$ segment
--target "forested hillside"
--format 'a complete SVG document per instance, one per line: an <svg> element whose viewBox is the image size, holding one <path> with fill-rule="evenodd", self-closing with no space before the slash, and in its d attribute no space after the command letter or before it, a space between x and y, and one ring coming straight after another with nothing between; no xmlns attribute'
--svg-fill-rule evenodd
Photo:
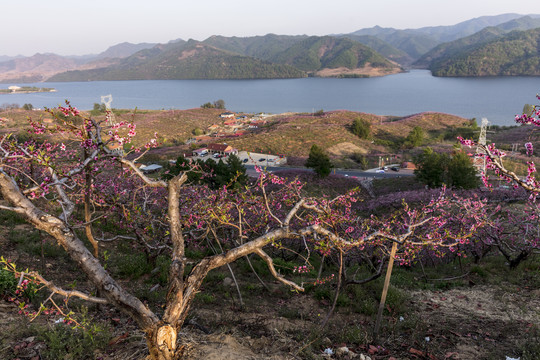
<svg viewBox="0 0 540 360"><path fill-rule="evenodd" d="M54 76L48 81L76 81L99 80L136 80L159 79L237 79L260 78L295 78L305 76L303 72L290 66L277 64L273 64L249 57L225 51L195 41L191 41L185 44L165 46L161 49L157 47L139 52L125 59L118 64L112 67L86 71L72 71Z"/></svg>
<svg viewBox="0 0 540 360"><path fill-rule="evenodd" d="M540 75L540 28L532 30L524 31L515 31L491 41L474 46L446 57L442 57L438 60L432 63L431 68L433 75L438 76L473 76L522 75L535 76Z"/></svg>
<svg viewBox="0 0 540 360"><path fill-rule="evenodd" d="M526 16L521 18L512 20L494 27L487 27L472 35L449 42L441 44L429 51L413 64L415 67L426 68L430 68L432 63L439 61L443 61L448 58L463 52L468 51L478 46L499 38L512 31L519 30L528 30L540 27L540 19Z"/></svg>
<svg viewBox="0 0 540 360"><path fill-rule="evenodd" d="M364 45L350 39L330 37L300 37L268 35L263 37L237 38L211 37L206 42L191 41L156 46L150 49L142 50L112 66L84 71L71 71L53 76L48 81L128 80L161 79L253 79L276 78L297 78L309 75L326 76L337 76L351 72L353 76L366 76L400 72L400 67ZM341 69L336 73L327 75L316 72L325 69ZM357 69L369 68L364 72Z"/></svg>
<svg viewBox="0 0 540 360"><path fill-rule="evenodd" d="M350 69L360 68L369 64L373 67L379 67L392 69L397 67L378 53L364 45L352 40L343 38L337 38L328 36L322 37L313 36L301 41L275 56L271 59L273 62L290 65L307 72L315 72L327 68L337 68L344 67Z"/></svg>

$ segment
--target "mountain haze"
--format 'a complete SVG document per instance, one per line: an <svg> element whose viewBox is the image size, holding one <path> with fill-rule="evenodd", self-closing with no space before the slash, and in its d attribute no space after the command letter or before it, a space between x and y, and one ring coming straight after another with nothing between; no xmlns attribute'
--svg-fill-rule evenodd
<svg viewBox="0 0 540 360"><path fill-rule="evenodd" d="M105 51L97 55L94 59L113 58L124 58L130 56L138 51L146 49L151 48L157 45L156 43L141 43L135 44L124 42L110 47Z"/></svg>

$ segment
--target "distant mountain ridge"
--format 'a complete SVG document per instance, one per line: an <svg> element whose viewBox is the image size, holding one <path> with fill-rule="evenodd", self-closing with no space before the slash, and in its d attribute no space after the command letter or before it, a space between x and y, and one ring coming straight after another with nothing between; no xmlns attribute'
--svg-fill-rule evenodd
<svg viewBox="0 0 540 360"><path fill-rule="evenodd" d="M67 56L62 56L54 54L38 54L28 57L19 56L15 57L0 57L6 59L5 61L0 61L0 82L18 82L23 83L44 81L56 74L77 69L81 70L86 69L93 69L108 66L115 62L110 59L117 59L129 56L136 52L146 48L155 46L156 44L143 43L139 44L121 43L110 47L105 51L97 55Z"/></svg>
<svg viewBox="0 0 540 360"><path fill-rule="evenodd" d="M157 43L141 43L135 44L124 42L110 47L105 51L97 55L94 59L113 58L123 58L128 57L137 52L146 49L151 48L157 45Z"/></svg>
<svg viewBox="0 0 540 360"><path fill-rule="evenodd" d="M286 65L273 64L249 57L222 50L200 42L191 40L186 43L176 43L159 46L140 51L131 56L121 60L116 64L105 68L82 71L71 71L55 75L48 81L77 81L100 80L137 80L160 79L241 79L290 78L306 76L302 71Z"/></svg>
<svg viewBox="0 0 540 360"><path fill-rule="evenodd" d="M485 16L472 19L454 25L446 26L442 26L424 27L416 29L410 29L400 30L392 28L383 28L378 26L358 30L350 34L356 36L368 35L373 36L404 52L409 55L411 59L416 60L439 44L451 41L471 35L487 27L500 25L519 18L528 17L533 19L540 18L540 15L503 14L494 16Z"/></svg>
<svg viewBox="0 0 540 360"><path fill-rule="evenodd" d="M237 37L212 36L203 41L175 39L165 44L142 43L138 44L120 43L97 55L63 56L52 54L37 54L30 57L12 57L0 56L0 82L30 82L49 81L155 79L212 79L283 78L309 76L376 76L396 73L408 67L430 68L436 76L482 76L492 71L477 71L478 65L470 66L471 72L465 71L464 61L472 64L471 56L466 59L465 53L477 51L487 57L492 56L478 49L482 46L502 38L511 31L528 30L540 26L540 15L501 14L503 15L480 17L449 26L436 26L401 30L376 26L358 30L349 34L320 36L267 34L263 36ZM524 51L522 47L496 46L499 60L503 58L518 60L511 51ZM518 73L523 74L522 70L531 71L528 75L536 74L530 57L526 66L522 64ZM506 74L515 74L517 67L512 70L501 71Z"/></svg>
<svg viewBox="0 0 540 360"><path fill-rule="evenodd" d="M431 69L435 67L440 67L440 63L451 57L469 50L482 44L495 40L512 31L527 30L540 27L540 18L533 18L529 16L511 20L507 22L494 26L487 27L472 35L449 42L441 44L429 51L416 61L413 65L417 67Z"/></svg>

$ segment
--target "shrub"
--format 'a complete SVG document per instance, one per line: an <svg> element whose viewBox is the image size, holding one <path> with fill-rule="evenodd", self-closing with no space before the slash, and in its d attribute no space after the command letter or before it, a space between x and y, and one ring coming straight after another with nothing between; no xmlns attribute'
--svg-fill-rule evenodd
<svg viewBox="0 0 540 360"><path fill-rule="evenodd" d="M371 123L367 120L360 118L356 118L351 126L351 129L352 133L362 139L367 139L370 137L371 133Z"/></svg>

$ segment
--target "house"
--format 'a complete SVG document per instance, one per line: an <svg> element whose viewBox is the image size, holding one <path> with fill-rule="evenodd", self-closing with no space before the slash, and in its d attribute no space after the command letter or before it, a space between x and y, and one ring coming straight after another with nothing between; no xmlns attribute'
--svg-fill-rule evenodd
<svg viewBox="0 0 540 360"><path fill-rule="evenodd" d="M124 154L123 147L122 143L121 143L118 141L111 141L113 142L109 142L107 146L109 150L110 150L114 153L112 154L122 155Z"/></svg>
<svg viewBox="0 0 540 360"><path fill-rule="evenodd" d="M235 114L230 112L225 112L220 115L221 118L234 118L235 116Z"/></svg>
<svg viewBox="0 0 540 360"><path fill-rule="evenodd" d="M159 171L162 169L162 166L157 164L152 164L150 165L144 165L140 166L140 170L144 172L145 174L152 173Z"/></svg>
<svg viewBox="0 0 540 360"><path fill-rule="evenodd" d="M214 124L212 125L208 128L209 133L210 132L215 132L219 130L220 129L220 125Z"/></svg>
<svg viewBox="0 0 540 360"><path fill-rule="evenodd" d="M232 127L236 125L237 125L237 121L235 120L226 120L225 122L224 120L224 125L226 126L230 126Z"/></svg>
<svg viewBox="0 0 540 360"><path fill-rule="evenodd" d="M225 144L221 144L214 143L207 145L207 149L213 154L218 154L228 156L232 154L237 154L238 150L233 148L229 145Z"/></svg>

